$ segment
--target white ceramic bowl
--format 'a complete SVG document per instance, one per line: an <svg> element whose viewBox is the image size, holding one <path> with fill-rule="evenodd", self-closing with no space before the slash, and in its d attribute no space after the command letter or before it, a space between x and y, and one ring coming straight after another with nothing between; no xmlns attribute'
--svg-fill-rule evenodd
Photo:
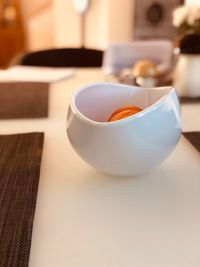
<svg viewBox="0 0 200 267"><path fill-rule="evenodd" d="M137 176L148 172L155 168L168 157L175 147L181 135L180 110L178 98L175 89L171 87L162 87L149 89L119 84L105 83L97 83L84 86L73 95L68 111L67 126L67 132L69 140L74 149L82 159L95 168L103 172L114 175L127 176ZM111 113L115 110L124 105L133 105L141 107L143 110L135 115L113 122L106 122Z"/></svg>

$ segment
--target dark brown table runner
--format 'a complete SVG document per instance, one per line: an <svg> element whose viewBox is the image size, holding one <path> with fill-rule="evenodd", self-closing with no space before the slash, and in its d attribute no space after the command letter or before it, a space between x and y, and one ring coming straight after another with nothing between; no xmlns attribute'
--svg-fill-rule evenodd
<svg viewBox="0 0 200 267"><path fill-rule="evenodd" d="M200 103L200 97L193 97L195 98L189 97L180 97L180 103L184 103L182 104L187 103Z"/></svg>
<svg viewBox="0 0 200 267"><path fill-rule="evenodd" d="M0 86L0 119L33 118L42 118L48 116L48 101L49 85L48 83L28 82L8 82L2 83L1 81Z"/></svg>
<svg viewBox="0 0 200 267"><path fill-rule="evenodd" d="M183 134L186 139L200 152L200 132L184 132Z"/></svg>
<svg viewBox="0 0 200 267"><path fill-rule="evenodd" d="M23 267L28 266L33 221L35 209L39 177L44 135L43 133L30 133L26 134L0 135L0 267Z"/></svg>

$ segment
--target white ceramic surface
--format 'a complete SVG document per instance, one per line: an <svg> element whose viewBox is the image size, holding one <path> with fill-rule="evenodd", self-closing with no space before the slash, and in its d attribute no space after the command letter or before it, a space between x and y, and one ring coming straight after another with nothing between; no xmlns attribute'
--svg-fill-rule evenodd
<svg viewBox="0 0 200 267"><path fill-rule="evenodd" d="M173 83L176 89L179 96L190 97L200 97L200 80L199 76L200 62L200 55L182 54L180 54L174 71L173 79Z"/></svg>
<svg viewBox="0 0 200 267"><path fill-rule="evenodd" d="M73 95L68 112L67 125L67 133L71 144L80 157L89 164L95 168L103 172L114 175L133 176L140 175L148 172L155 168L168 157L175 147L181 135L180 110L178 99L175 89L171 87L149 88L141 88L119 84L105 83L97 83L84 86ZM107 122L109 115L118 108L125 105L135 105L141 107L143 111L124 119L113 122Z"/></svg>

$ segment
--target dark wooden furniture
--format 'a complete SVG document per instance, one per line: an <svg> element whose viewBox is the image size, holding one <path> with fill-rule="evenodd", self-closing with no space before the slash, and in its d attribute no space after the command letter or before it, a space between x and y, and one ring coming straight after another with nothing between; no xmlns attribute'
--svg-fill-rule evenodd
<svg viewBox="0 0 200 267"><path fill-rule="evenodd" d="M102 65L103 51L99 50L92 49L86 48L58 48L56 49L51 49L32 52L22 55L13 60L12 64L18 65L35 66L61 67L99 67Z"/></svg>
<svg viewBox="0 0 200 267"><path fill-rule="evenodd" d="M8 1L4 0L5 1L0 1L0 68L6 68L13 57L14 56L20 52L22 52L24 49L25 44L24 39L24 34L22 21L19 3L19 1L17 0Z"/></svg>

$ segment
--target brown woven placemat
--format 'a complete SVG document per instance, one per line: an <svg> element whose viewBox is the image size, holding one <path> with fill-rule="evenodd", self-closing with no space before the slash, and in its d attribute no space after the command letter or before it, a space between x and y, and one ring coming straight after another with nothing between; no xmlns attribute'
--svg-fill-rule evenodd
<svg viewBox="0 0 200 267"><path fill-rule="evenodd" d="M179 97L180 101L180 103L184 103L182 104L187 103L200 103L200 97L194 97L196 98L188 97Z"/></svg>
<svg viewBox="0 0 200 267"><path fill-rule="evenodd" d="M48 116L48 101L49 85L48 83L30 82L0 82L0 119L4 119L35 118L43 118Z"/></svg>
<svg viewBox="0 0 200 267"><path fill-rule="evenodd" d="M200 152L200 132L184 132L183 134L186 139Z"/></svg>
<svg viewBox="0 0 200 267"><path fill-rule="evenodd" d="M23 267L28 266L32 229L34 215L40 170L40 165L43 146L44 133L29 133L27 134L0 135L0 267Z"/></svg>

